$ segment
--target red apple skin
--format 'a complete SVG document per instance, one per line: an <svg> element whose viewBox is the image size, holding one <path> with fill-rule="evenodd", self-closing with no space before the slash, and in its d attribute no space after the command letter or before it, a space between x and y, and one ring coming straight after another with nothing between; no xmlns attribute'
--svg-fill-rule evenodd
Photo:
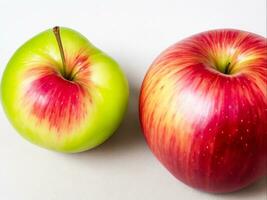
<svg viewBox="0 0 267 200"><path fill-rule="evenodd" d="M40 69L33 69L28 71L27 74L28 77L35 76L39 78L32 81L30 89L26 91L26 96L25 94L24 101L25 105L31 105L31 115L35 116L40 121L47 120L49 125L50 129L54 128L60 136L62 133L62 129L72 130L74 127L81 122L86 114L86 104L92 104L91 98L87 90L85 90L83 86L86 84L81 84L78 79L76 82L68 81L60 76L59 76L57 72L50 68L44 67ZM37 99L33 102L31 101L33 98ZM85 85L90 88L88 83Z"/></svg>
<svg viewBox="0 0 267 200"><path fill-rule="evenodd" d="M188 185L204 191L215 193L231 192L242 188L250 184L266 174L267 170L266 160L267 160L267 68L266 38L248 32L228 29L204 32L190 37L172 46L162 53L154 62L147 73L142 85L139 104L140 120L145 138L152 151L168 170L177 178Z"/></svg>

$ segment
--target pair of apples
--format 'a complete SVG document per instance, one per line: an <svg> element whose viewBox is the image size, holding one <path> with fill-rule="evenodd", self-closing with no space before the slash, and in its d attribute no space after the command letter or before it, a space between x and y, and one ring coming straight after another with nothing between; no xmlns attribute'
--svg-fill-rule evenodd
<svg viewBox="0 0 267 200"><path fill-rule="evenodd" d="M140 120L146 141L153 152L169 171L185 183L193 187L210 192L227 192L236 190L246 186L266 174L267 168L267 77L266 38L255 34L242 31L225 29L205 32L188 38L172 46L161 54L153 63L145 78L141 89L139 106ZM79 152L93 148L102 143L109 138L119 125L122 119L127 106L129 92L127 80L116 62L107 55L95 47L82 35L72 29L55 27L41 33L30 40L17 50L9 62L3 75L1 86L2 103L9 120L22 136L34 143L46 148L63 152Z"/></svg>

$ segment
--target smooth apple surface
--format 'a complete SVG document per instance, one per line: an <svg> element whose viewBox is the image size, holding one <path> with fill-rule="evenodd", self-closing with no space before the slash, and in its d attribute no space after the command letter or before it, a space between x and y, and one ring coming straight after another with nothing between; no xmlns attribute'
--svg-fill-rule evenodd
<svg viewBox="0 0 267 200"><path fill-rule="evenodd" d="M68 28L63 28L55 27L39 34L31 39L18 49L10 60L4 72L1 85L1 89L2 103L5 111L10 121L22 136L34 143L49 149L64 152L80 152L94 147L100 144L110 137L120 123L122 119L127 106L128 98L128 84L126 78L117 63L107 55L95 47L83 36L79 33Z"/></svg>
<svg viewBox="0 0 267 200"><path fill-rule="evenodd" d="M243 188L266 174L267 168L267 68L267 55L266 38L244 31L224 29L205 32L192 36L172 46L162 53L153 63L146 75L142 85L139 108L140 114L140 119L144 135L149 146L155 155L174 176L190 186L209 192L228 192Z"/></svg>

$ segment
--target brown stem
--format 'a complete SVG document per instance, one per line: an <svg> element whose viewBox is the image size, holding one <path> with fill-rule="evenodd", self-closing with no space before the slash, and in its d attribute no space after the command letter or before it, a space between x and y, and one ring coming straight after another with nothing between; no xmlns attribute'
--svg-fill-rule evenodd
<svg viewBox="0 0 267 200"><path fill-rule="evenodd" d="M225 68L224 72L225 74L229 74L229 68L231 64L230 61Z"/></svg>
<svg viewBox="0 0 267 200"><path fill-rule="evenodd" d="M60 33L60 28L59 26L55 26L53 29L53 32L56 38L60 53L62 62L63 71L62 73L65 78L66 76L66 67L65 58L64 51L61 38Z"/></svg>

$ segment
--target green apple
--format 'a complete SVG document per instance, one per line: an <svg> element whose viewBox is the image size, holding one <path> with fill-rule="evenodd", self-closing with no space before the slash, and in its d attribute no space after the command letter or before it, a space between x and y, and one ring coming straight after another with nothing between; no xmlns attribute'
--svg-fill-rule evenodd
<svg viewBox="0 0 267 200"><path fill-rule="evenodd" d="M127 79L118 65L114 60L91 44L86 38L79 33L71 29L55 27L55 28L44 31L31 39L18 49L10 60L3 74L1 85L1 95L3 107L10 121L20 134L31 142L46 148L62 152L81 152L92 148L102 143L112 135L121 122L127 106L129 92Z"/></svg>

